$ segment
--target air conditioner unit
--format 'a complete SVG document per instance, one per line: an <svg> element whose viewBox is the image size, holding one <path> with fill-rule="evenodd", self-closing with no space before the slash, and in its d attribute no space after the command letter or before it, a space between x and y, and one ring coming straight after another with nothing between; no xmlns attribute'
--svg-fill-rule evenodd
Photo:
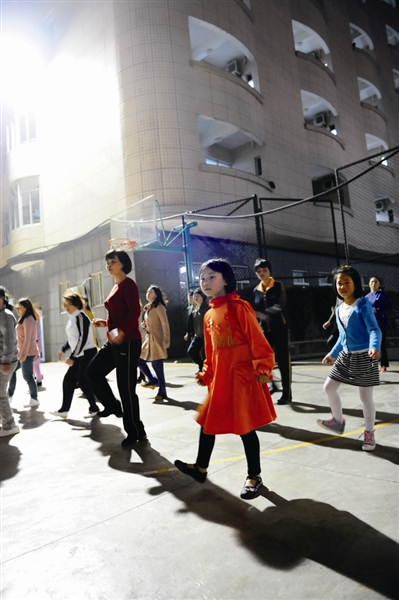
<svg viewBox="0 0 399 600"><path fill-rule="evenodd" d="M237 76L241 76L241 71L240 73L239 65L237 60L232 60L228 65L226 70L230 73L235 75Z"/></svg>
<svg viewBox="0 0 399 600"><path fill-rule="evenodd" d="M324 53L322 49L318 49L320 50L315 50L309 53L312 57L318 60L321 60L322 56L323 58Z"/></svg>
<svg viewBox="0 0 399 600"><path fill-rule="evenodd" d="M387 197L385 198L381 198L374 200L375 206L377 212L381 212L386 211L386 210L391 203L391 199Z"/></svg>
<svg viewBox="0 0 399 600"><path fill-rule="evenodd" d="M321 114L315 116L313 120L313 124L320 127L326 127L327 125L327 117L325 113L321 113Z"/></svg>

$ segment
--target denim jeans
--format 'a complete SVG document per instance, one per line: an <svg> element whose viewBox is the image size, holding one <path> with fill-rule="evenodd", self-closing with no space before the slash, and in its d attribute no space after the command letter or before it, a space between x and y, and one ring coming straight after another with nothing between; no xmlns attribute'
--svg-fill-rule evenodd
<svg viewBox="0 0 399 600"><path fill-rule="evenodd" d="M21 362L22 375L24 379L28 385L31 398L37 400L37 387L36 380L33 375L33 364L36 357L32 355L26 357L25 361Z"/></svg>

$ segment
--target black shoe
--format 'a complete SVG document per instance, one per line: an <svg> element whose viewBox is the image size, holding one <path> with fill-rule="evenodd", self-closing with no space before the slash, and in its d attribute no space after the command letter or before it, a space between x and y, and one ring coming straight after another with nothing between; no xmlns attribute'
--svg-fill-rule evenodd
<svg viewBox="0 0 399 600"><path fill-rule="evenodd" d="M175 460L174 464L178 470L179 470L183 473L188 475L200 483L204 483L207 477L207 473L201 472L195 464L193 469L186 463L179 460Z"/></svg>
<svg viewBox="0 0 399 600"><path fill-rule="evenodd" d="M128 437L124 439L121 443L121 446L124 447L130 447L134 446L137 442L138 440L137 438L133 438L129 436Z"/></svg>
<svg viewBox="0 0 399 600"><path fill-rule="evenodd" d="M253 477L248 477L241 491L240 496L242 499L246 499L248 500L256 498L259 495L260 489L263 484L261 477L257 476ZM255 481L255 485L247 485L247 481L250 479Z"/></svg>
<svg viewBox="0 0 399 600"><path fill-rule="evenodd" d="M104 409L104 410L97 412L97 416L100 417L105 418L113 414L117 417L119 418L123 417L123 413L121 408L116 406L115 410Z"/></svg>
<svg viewBox="0 0 399 600"><path fill-rule="evenodd" d="M278 405L284 405L288 404L292 402L292 398L285 398L282 396L277 402Z"/></svg>

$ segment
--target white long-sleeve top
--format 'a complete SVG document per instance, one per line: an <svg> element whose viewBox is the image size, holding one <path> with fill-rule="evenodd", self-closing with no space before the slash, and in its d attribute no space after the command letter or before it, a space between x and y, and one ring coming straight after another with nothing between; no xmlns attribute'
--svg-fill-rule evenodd
<svg viewBox="0 0 399 600"><path fill-rule="evenodd" d="M67 340L60 349L64 352L70 348L71 350L70 358L78 358L82 356L86 350L91 349L96 347L94 342L91 324L90 320L83 311L76 309L73 313L69 314L69 318L66 327Z"/></svg>

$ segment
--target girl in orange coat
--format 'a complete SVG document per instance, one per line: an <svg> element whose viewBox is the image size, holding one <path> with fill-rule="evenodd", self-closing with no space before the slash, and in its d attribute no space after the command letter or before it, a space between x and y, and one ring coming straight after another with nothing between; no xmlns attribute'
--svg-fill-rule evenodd
<svg viewBox="0 0 399 600"><path fill-rule="evenodd" d="M222 259L213 259L201 265L200 274L201 288L205 295L212 298L209 304L210 308L204 317L205 352L206 358L203 369L197 376L198 384L209 387L207 399L200 409L197 420L201 427L198 454L195 464L188 464L176 459L175 465L178 469L202 484L207 478L207 470L217 434L232 433L240 435L244 445L248 468L247 478L240 494L241 498L252 499L257 496L262 485L260 459L260 447L256 429L275 420L276 415L267 384L274 365L274 354L263 334L251 306L240 298L236 292L236 281L234 273L229 263Z"/></svg>

